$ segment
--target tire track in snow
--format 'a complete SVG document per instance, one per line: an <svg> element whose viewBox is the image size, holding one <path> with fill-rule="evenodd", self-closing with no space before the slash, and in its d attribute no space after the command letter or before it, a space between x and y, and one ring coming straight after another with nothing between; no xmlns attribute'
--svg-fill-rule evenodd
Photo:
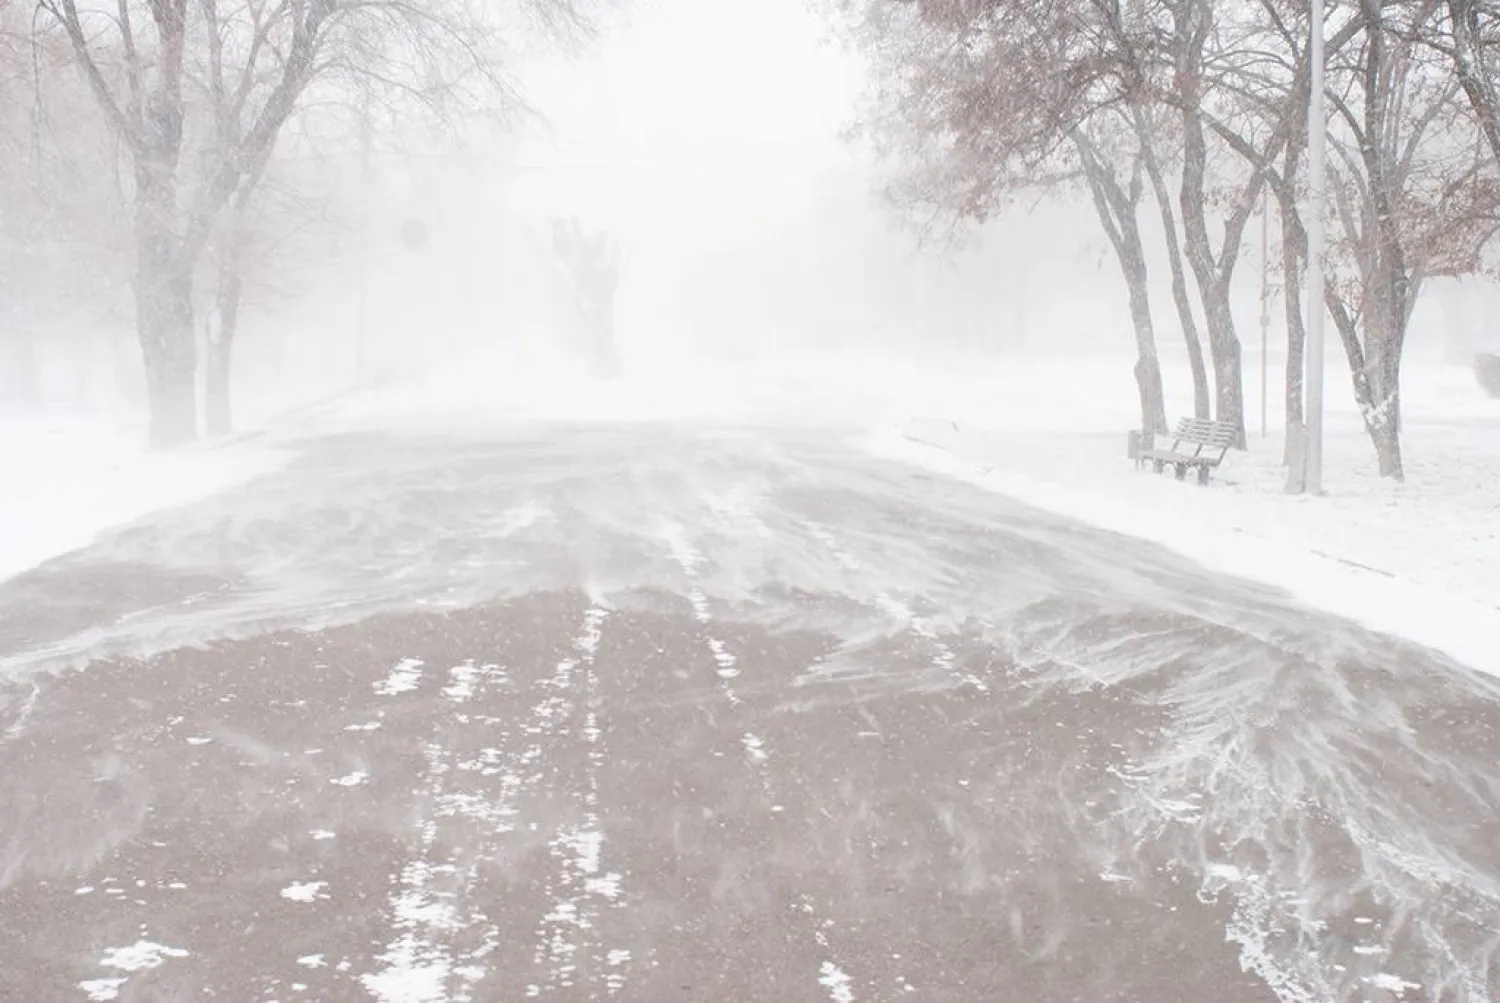
<svg viewBox="0 0 1500 1003"><path fill-rule="evenodd" d="M737 657L729 650L725 641L714 635L706 594L700 583L699 569L705 560L702 553L685 540L681 526L671 526L665 532L673 560L680 566L689 581L688 596L694 619L705 632L707 645L715 662L719 688L733 707L743 707L741 699L735 691L733 681L741 675ZM746 730L738 739L747 763L768 800L774 800L768 770L769 755L763 739L752 731ZM764 528L764 524L749 511L741 511L736 514L742 522L751 521ZM782 806L772 803L771 812L779 812Z"/></svg>
<svg viewBox="0 0 1500 1003"><path fill-rule="evenodd" d="M538 924L534 962L547 973L542 981L527 985L526 996L535 998L559 990L575 991L590 981L600 982L606 995L614 996L625 988L623 966L631 959L628 950L607 950L591 936L602 908L619 905L621 874L602 869L602 853L605 837L601 823L599 778L605 757L599 718L602 706L595 663L608 611L595 606L587 611L583 631L572 641L573 653L559 662L552 676L541 684L554 692L535 705L527 733L568 736L581 710L582 724L578 737L583 743L586 764L582 798L584 809L578 822L560 827L548 846L558 870L548 879L546 892L555 902ZM540 743L527 752L540 758Z"/></svg>
<svg viewBox="0 0 1500 1003"><path fill-rule="evenodd" d="M687 575L689 582L689 599L695 619L708 635L707 642L718 666L721 684L730 702L738 708L743 706L727 682L739 674L736 660L723 641L713 636L706 595L700 584L699 569L704 560L700 552L685 540L679 527L674 527L667 532L673 558ZM826 918L813 928L812 937L824 959L816 973L817 982L827 993L831 1003L855 1003L853 980L835 958L829 936L835 921ZM773 763L771 753L763 739L753 731L746 729L739 738L745 766L764 795L773 816L782 813L783 807L777 800L771 770ZM799 911L809 917L815 912L812 900L804 896L800 900ZM836 549L838 545L828 536L828 542Z"/></svg>
<svg viewBox="0 0 1500 1003"><path fill-rule="evenodd" d="M672 558L681 568L688 580L688 599L695 619L707 636L707 643L715 662L719 688L731 705L738 705L741 701L734 689L733 682L740 674L737 659L728 649L724 641L713 635L707 597L701 583L700 568L705 559L702 554L685 539L681 526L671 526L665 532Z"/></svg>
<svg viewBox="0 0 1500 1003"><path fill-rule="evenodd" d="M500 947L500 925L473 903L481 862L496 855L499 840L514 827L510 823L519 786L511 777L502 778L494 795L464 789L466 774L492 775L472 761L462 761L449 744L430 739L423 746L424 765L416 795L430 807L430 816L422 820L416 851L395 877L386 909L396 933L375 960L383 966L358 977L365 991L380 1003L472 1003L477 987L490 971L486 959ZM471 661L452 668L442 692L460 724L468 720L461 710L479 693L504 684L507 676L497 664L477 666ZM379 695L395 697L418 691L423 679L422 662L405 658L376 689ZM460 830L456 839L443 842L464 847L472 858L467 868L438 855L439 835L451 827ZM450 734L453 722L444 718L433 729L437 734Z"/></svg>

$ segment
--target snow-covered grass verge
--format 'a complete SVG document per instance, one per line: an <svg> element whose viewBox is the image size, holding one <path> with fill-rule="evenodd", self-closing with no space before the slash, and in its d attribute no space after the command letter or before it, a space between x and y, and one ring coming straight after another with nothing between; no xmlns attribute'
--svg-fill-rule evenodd
<svg viewBox="0 0 1500 1003"><path fill-rule="evenodd" d="M271 447L244 442L210 443L170 453L150 453L143 448L144 435L140 428L120 428L93 421L9 417L0 431L0 581L18 574L51 558L85 546L104 531L159 510L176 507L231 488L278 467L286 456Z"/></svg>
<svg viewBox="0 0 1500 1003"><path fill-rule="evenodd" d="M1111 430L1040 431L1015 424L1005 404L992 401L990 409L956 406L895 424L871 444L876 451L953 474L1024 501L1128 535L1157 541L1216 570L1277 585L1306 603L1432 647L1480 669L1500 674L1500 407L1484 401L1463 375L1435 369L1413 377L1405 439L1408 480L1402 485L1376 477L1370 447L1351 412L1334 410L1329 417L1323 498L1287 495L1280 460L1281 436L1252 437L1248 454L1233 453L1208 489L1135 468L1125 455L1126 416Z"/></svg>

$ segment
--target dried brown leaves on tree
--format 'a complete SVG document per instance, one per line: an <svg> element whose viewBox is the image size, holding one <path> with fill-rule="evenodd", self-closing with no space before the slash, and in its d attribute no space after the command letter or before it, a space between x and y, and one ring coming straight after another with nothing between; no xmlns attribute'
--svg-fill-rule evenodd
<svg viewBox="0 0 1500 1003"><path fill-rule="evenodd" d="M844 33L875 71L863 111L863 134L898 172L893 198L930 228L988 219L1024 191L1075 183L1090 192L1125 273L1138 348L1137 381L1149 380L1152 320L1142 270L1128 250L1143 165L1173 269L1174 305L1191 350L1200 316L1210 337L1219 417L1243 427L1242 380L1230 292L1249 224L1265 196L1281 219L1282 274L1289 342L1287 409L1291 421L1301 418L1301 269L1306 266L1305 187L1308 88L1307 5L1287 0L1227 5L1205 0L1145 0L1124 6L1109 0L829 0ZM1426 278L1483 270L1499 207L1500 116L1495 97L1500 70L1500 4L1490 0L1330 0L1328 31L1330 269L1325 305L1347 354L1352 387L1383 474L1400 478L1400 359L1412 310ZM1203 409L1203 367L1195 367L1195 395ZM1155 421L1142 383L1143 427Z"/></svg>

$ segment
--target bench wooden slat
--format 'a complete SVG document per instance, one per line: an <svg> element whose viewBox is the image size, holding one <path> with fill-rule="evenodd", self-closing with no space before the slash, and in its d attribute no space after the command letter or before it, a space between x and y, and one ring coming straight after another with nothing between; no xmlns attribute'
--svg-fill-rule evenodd
<svg viewBox="0 0 1500 1003"><path fill-rule="evenodd" d="M1236 434L1236 429L1231 424L1205 419L1184 418L1178 424L1173 435L1177 440L1218 447L1232 445Z"/></svg>

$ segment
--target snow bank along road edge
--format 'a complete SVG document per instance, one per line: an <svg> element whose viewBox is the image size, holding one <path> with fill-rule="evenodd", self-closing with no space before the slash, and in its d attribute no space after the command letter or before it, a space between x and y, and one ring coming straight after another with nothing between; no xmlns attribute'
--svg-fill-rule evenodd
<svg viewBox="0 0 1500 1003"><path fill-rule="evenodd" d="M873 455L909 463L1111 531L1157 543L1212 570L1282 588L1301 602L1376 630L1421 644L1486 673L1500 677L1500 612L1473 600L1374 573L1259 536L1184 523L1181 519L1152 512L1137 504L1047 482L1022 474L988 468L964 456L964 435L948 423L922 421L884 428L862 438L858 444Z"/></svg>

